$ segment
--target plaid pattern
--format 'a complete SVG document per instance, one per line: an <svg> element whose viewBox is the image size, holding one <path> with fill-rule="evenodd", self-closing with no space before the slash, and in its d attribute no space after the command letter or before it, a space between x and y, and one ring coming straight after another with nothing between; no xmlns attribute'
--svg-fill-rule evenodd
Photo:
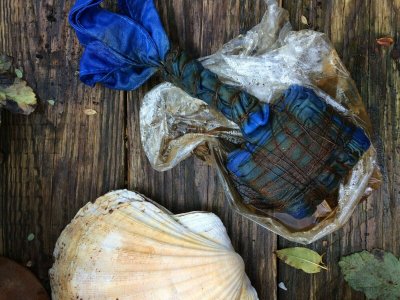
<svg viewBox="0 0 400 300"><path fill-rule="evenodd" d="M258 99L244 91L219 81L216 75L203 67L199 62L180 52L170 52L167 56L164 71L164 76L193 96L202 100L221 111L226 117L239 125L246 142L228 155L226 165L244 201L258 210L277 209L299 219L311 215L319 203L335 195L341 181L350 171L370 145L370 141L362 129L348 121L316 95L312 89L295 85L290 87L282 98L272 106L260 103Z"/></svg>
<svg viewBox="0 0 400 300"><path fill-rule="evenodd" d="M274 208L284 211L296 218L302 218L312 214L315 210L317 205L334 194L338 189L341 179L347 175L370 145L369 139L361 129L348 122L316 95L313 90L299 86L291 86L282 100L273 107L268 124L260 130L269 132L268 139L260 143L247 143L244 147L229 154L227 164L228 168L233 175L239 191L247 203L252 205L259 209Z"/></svg>

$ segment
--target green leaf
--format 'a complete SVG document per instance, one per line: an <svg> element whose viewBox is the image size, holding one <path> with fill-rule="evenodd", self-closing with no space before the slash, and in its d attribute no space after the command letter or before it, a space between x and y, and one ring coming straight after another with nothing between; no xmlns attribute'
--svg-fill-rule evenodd
<svg viewBox="0 0 400 300"><path fill-rule="evenodd" d="M312 250L306 248L300 247L296 247L292 248L283 249L276 251L278 258L287 264L297 269L300 269L307 273L318 273L323 269L327 270L326 266L322 265L322 256L316 252Z"/></svg>
<svg viewBox="0 0 400 300"><path fill-rule="evenodd" d="M8 56L0 54L0 108L5 108L15 113L30 114L34 110L37 103L35 94L25 81L19 78L23 75L21 70L15 68L15 74L10 71L11 66L12 58Z"/></svg>
<svg viewBox="0 0 400 300"><path fill-rule="evenodd" d="M36 96L32 89L28 86L27 86L26 82L20 79L16 78L11 85L7 85L0 84L0 107L4 107L14 113L29 114L35 109L36 103Z"/></svg>
<svg viewBox="0 0 400 300"><path fill-rule="evenodd" d="M400 261L392 253L377 249L370 252L366 251L359 252L342 258L339 263L339 265L344 275L344 278L353 289L364 292L368 299L383 299L388 300L400 299Z"/></svg>
<svg viewBox="0 0 400 300"><path fill-rule="evenodd" d="M16 76L21 79L23 76L23 71L17 68L16 67L15 72Z"/></svg>

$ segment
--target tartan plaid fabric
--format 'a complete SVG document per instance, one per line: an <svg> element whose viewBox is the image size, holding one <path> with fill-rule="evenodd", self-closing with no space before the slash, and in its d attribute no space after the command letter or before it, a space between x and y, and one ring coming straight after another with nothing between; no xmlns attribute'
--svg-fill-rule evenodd
<svg viewBox="0 0 400 300"><path fill-rule="evenodd" d="M296 85L290 87L280 101L273 105L261 103L257 98L238 88L222 83L215 74L203 67L199 62L180 52L170 52L167 56L164 72L166 79L181 87L191 95L204 101L222 112L226 117L239 125L246 143L228 155L226 165L244 201L258 209L277 209L299 219L311 215L315 210L317 205L337 191L341 180L346 176L370 145L370 141L362 129L352 124L316 95L312 89Z"/></svg>
<svg viewBox="0 0 400 300"><path fill-rule="evenodd" d="M258 208L275 208L288 213L296 218L302 218L312 214L315 210L317 205L334 193L338 188L341 180L350 171L370 145L369 140L363 130L347 121L316 95L312 89L294 85L290 87L283 98L273 108L267 125L259 129L268 133L268 138L258 142L246 143L243 148L236 150L229 154L227 161L227 167L234 176L239 191L247 203L251 204Z"/></svg>

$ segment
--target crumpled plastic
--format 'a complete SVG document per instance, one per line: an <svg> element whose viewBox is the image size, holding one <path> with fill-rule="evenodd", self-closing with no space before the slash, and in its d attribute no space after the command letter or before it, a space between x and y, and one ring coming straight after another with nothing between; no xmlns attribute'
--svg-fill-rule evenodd
<svg viewBox="0 0 400 300"><path fill-rule="evenodd" d="M239 128L232 122L200 100L193 98L182 90L170 83L163 83L148 92L144 98L140 113L140 123L142 144L152 167L159 171L169 170L194 153L216 167L231 207L244 216L273 232L291 241L306 244L313 242L341 228L348 220L361 199L369 195L379 182L380 178L375 149L372 145L340 186L337 205L328 216L309 227L299 230L295 230L273 214L262 214L244 204L225 168L224 160L227 154L221 141L226 140L233 143L241 143L242 139ZM370 136L371 125L361 98L349 74L332 45L323 33L308 30L292 31L287 11L279 7L275 0L266 0L268 9L260 23L245 34L241 35L227 43L215 54L199 59L204 66L217 74L223 82L240 87L264 102L269 103L278 97L291 85L296 84L312 87L322 99L365 130Z"/></svg>

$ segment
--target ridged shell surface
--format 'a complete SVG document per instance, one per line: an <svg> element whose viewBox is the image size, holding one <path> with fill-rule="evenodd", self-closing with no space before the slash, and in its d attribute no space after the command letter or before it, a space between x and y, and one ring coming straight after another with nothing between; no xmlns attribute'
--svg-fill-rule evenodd
<svg viewBox="0 0 400 300"><path fill-rule="evenodd" d="M174 215L140 195L129 191L123 190L109 193L97 199L94 204L89 203L80 210L72 221L64 230L58 240L54 252L55 262L50 272L53 299L152 299L258 299L257 294L245 273L243 260L233 249L225 228L219 218L211 213L194 212L178 215Z"/></svg>

